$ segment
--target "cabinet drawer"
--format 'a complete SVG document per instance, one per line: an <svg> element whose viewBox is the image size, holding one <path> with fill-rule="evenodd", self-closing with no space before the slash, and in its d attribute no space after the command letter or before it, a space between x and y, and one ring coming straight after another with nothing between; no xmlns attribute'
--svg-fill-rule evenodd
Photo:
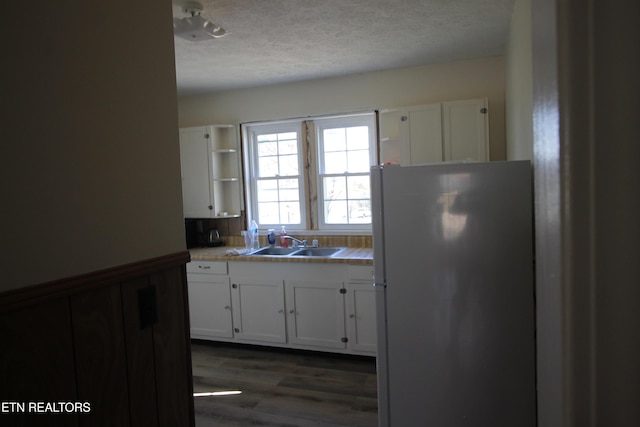
<svg viewBox="0 0 640 427"><path fill-rule="evenodd" d="M227 262L223 261L192 261L186 264L186 269L188 273L212 274L223 275L227 275L228 273Z"/></svg>
<svg viewBox="0 0 640 427"><path fill-rule="evenodd" d="M369 283L373 283L373 279L374 269L372 265L349 265L348 275L349 281L363 281Z"/></svg>

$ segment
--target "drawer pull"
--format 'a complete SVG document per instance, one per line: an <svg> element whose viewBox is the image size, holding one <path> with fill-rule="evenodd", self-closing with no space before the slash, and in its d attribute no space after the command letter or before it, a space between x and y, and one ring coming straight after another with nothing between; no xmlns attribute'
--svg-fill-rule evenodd
<svg viewBox="0 0 640 427"><path fill-rule="evenodd" d="M198 265L198 268L203 269L210 269L211 267L212 266L208 266Z"/></svg>

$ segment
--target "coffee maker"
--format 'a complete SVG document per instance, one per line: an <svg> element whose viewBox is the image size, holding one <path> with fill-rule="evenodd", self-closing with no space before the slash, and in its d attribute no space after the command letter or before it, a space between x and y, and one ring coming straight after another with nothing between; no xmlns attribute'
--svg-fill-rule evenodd
<svg viewBox="0 0 640 427"><path fill-rule="evenodd" d="M191 248L207 246L211 247L222 246L225 244L220 237L218 230L209 226L209 220L203 219L197 219L187 218L185 221L185 231L187 248Z"/></svg>

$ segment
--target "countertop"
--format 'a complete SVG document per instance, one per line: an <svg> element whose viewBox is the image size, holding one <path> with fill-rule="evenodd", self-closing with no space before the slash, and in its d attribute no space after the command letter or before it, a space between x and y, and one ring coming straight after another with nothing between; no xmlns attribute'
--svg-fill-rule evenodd
<svg viewBox="0 0 640 427"><path fill-rule="evenodd" d="M211 247L193 248L189 249L192 260L205 261L237 261L260 262L287 262L310 263L338 263L368 265L373 265L373 248L353 248L347 247L342 251L335 255L330 257L309 257L289 256L239 255L231 254L234 250L241 251L245 248L223 246L221 247Z"/></svg>

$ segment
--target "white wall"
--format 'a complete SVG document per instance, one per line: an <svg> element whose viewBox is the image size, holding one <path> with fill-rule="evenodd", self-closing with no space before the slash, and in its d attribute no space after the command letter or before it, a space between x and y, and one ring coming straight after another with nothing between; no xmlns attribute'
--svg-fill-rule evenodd
<svg viewBox="0 0 640 427"><path fill-rule="evenodd" d="M180 127L218 123L236 123L348 112L368 109L425 104L436 102L485 97L489 98L490 122L491 158L495 160L505 159L505 129L504 62L502 56L473 60L360 74L342 77L227 91L203 95L181 97L178 101Z"/></svg>
<svg viewBox="0 0 640 427"><path fill-rule="evenodd" d="M129 2L98 0L87 2L56 2L38 0L19 4L19 14L3 23L4 33L14 35L3 39L3 113L0 179L2 239L3 246L1 291L40 283L177 252L185 249L182 210L171 6L171 1L143 0Z"/></svg>
<svg viewBox="0 0 640 427"><path fill-rule="evenodd" d="M505 57L506 81L506 136L507 158L511 160L533 160L533 84L531 18L531 0L516 0L515 2L508 42Z"/></svg>

